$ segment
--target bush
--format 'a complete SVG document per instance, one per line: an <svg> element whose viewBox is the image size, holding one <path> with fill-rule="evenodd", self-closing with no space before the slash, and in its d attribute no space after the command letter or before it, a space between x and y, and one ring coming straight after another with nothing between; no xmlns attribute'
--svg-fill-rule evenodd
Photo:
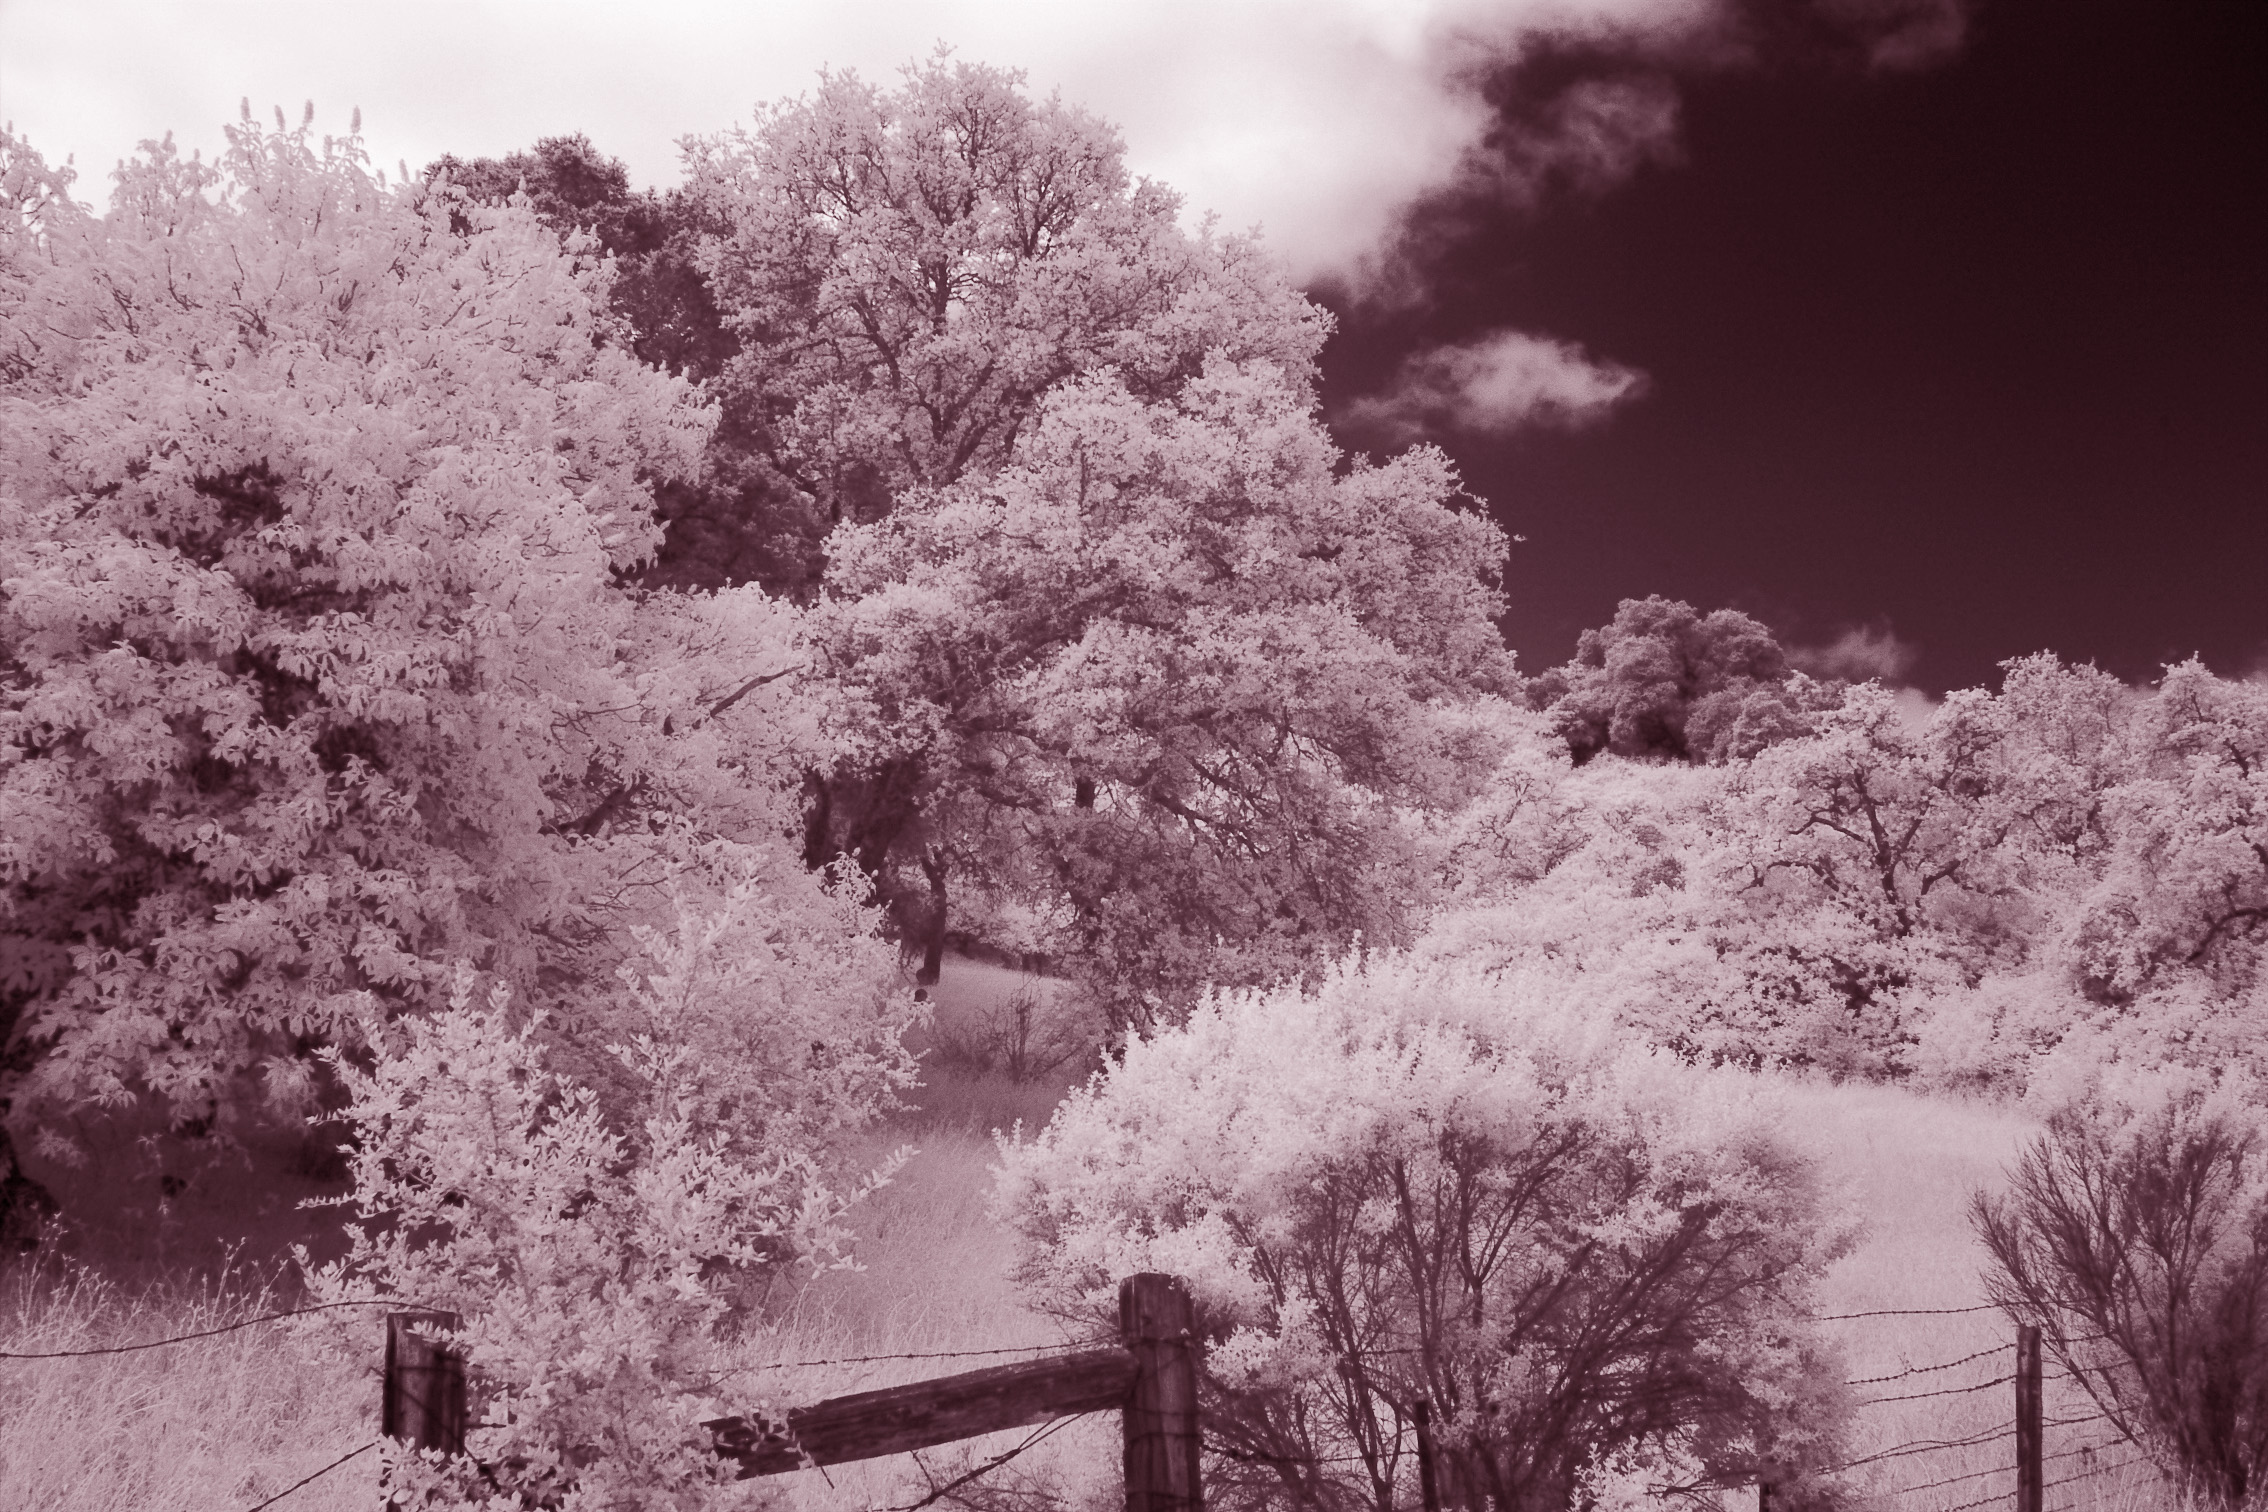
<svg viewBox="0 0 2268 1512"><path fill-rule="evenodd" d="M1045 1308L1105 1322L1118 1276L1159 1269L1187 1278L1209 1348L1204 1382L1209 1498L1224 1507L1391 1505L1415 1491L1411 1407L1423 1398L1436 1414L1444 1497L1460 1507L1565 1508L1594 1458L1696 1467L1718 1486L1772 1479L1800 1506L1826 1493L1809 1469L1833 1462L1843 1411L1839 1364L1805 1324L1814 1283L1848 1243L1810 1165L1778 1133L1785 1121L1758 1078L1683 1064L1497 977L1379 961L1342 967L1316 987L1214 995L1184 1028L1128 1045L1124 1061L1072 1096L1040 1137L1006 1142L996 1203L1026 1243L1019 1277Z"/></svg>
<svg viewBox="0 0 2268 1512"><path fill-rule="evenodd" d="M2115 1086L2100 1080L2049 1119L2047 1132L2021 1154L2006 1197L1977 1196L1972 1221L1995 1262L1989 1292L2013 1317L2040 1325L2047 1348L2118 1428L2172 1470L2204 1504L2227 1508L2268 1504L2262 1477L2268 1466L2268 1148L2257 1085L2231 1074L2215 1085L2198 1076L2161 1073Z"/></svg>

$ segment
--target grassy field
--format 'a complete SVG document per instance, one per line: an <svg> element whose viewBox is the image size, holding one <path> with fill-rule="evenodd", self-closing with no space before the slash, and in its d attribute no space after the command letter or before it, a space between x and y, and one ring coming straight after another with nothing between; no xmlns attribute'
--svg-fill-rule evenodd
<svg viewBox="0 0 2268 1512"><path fill-rule="evenodd" d="M1973 1189L1992 1183L2032 1126L2014 1114L1877 1087L1817 1087L1795 1091L1798 1129L1868 1222L1863 1245L1832 1274L1824 1301L1830 1313L1898 1312L1836 1323L1854 1378L1901 1377L1862 1388L1854 1453L1879 1508L1928 1512L2013 1503L2013 1388L1992 1382L2013 1370L2013 1332L1997 1313L1930 1311L1974 1307L1983 1299L1964 1210ZM983 1214L994 1127L1042 1122L1080 1068L1069 1062L1017 1080L1019 993L1044 1031L1048 989L997 967L954 960L941 986L921 1104L873 1136L874 1154L905 1144L919 1151L860 1216L862 1272L825 1277L800 1293L751 1356L787 1404L993 1363L983 1358L860 1360L1053 1343L1054 1325L1021 1309L1006 1279L1011 1243ZM157 1350L57 1361L0 1361L0 1506L15 1509L245 1510L376 1435L376 1321L368 1359L327 1364L280 1328L260 1327ZM143 1285L78 1270L15 1273L0 1284L0 1351L87 1349L191 1332L265 1309L278 1295L250 1259L214 1264L211 1234L177 1213L170 1241L144 1232ZM948 1450L754 1482L748 1498L815 1512L910 1507L939 1482L1019 1442L1021 1432ZM2145 1512L2172 1504L2146 1469L2102 1472L2132 1451L2082 1452L2108 1436L2099 1423L2049 1427L2049 1508L2081 1512ZM1116 1504L1116 1424L1098 1416L1074 1423L1016 1462L1016 1468L1074 1506L1101 1512ZM278 1502L279 1512L371 1508L378 1498L375 1455L364 1455ZM2086 1404L2050 1380L2047 1419L2086 1417ZM1028 1074L1050 1059L1028 1033L1019 1056ZM269 1202L257 1204L271 1230L283 1219ZM1753 1508L1754 1492L1738 1492L1725 1506ZM222 1205L241 1224L258 1215ZM1945 1370L1927 1368L1989 1351Z"/></svg>

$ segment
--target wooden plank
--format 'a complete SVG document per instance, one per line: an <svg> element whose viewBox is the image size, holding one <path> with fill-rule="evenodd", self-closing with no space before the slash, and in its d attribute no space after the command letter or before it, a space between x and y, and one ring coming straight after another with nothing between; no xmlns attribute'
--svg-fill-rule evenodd
<svg viewBox="0 0 2268 1512"><path fill-rule="evenodd" d="M742 1479L902 1452L1005 1429L1041 1423L1058 1416L1122 1408L1136 1371L1135 1356L1122 1348L1110 1348L1008 1365L836 1398L788 1411L785 1424L735 1417L707 1421L719 1453L740 1461Z"/></svg>

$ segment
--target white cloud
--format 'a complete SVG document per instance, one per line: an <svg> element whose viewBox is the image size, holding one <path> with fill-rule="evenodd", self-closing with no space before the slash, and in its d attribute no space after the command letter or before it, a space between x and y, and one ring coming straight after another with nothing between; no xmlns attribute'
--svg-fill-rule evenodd
<svg viewBox="0 0 2268 1512"><path fill-rule="evenodd" d="M418 167L443 152L492 156L579 129L647 185L676 180L676 139L745 122L755 103L808 90L822 64L881 78L945 39L970 59L1025 69L1038 92L1055 90L1121 125L1135 169L1170 184L1235 230L1259 223L1299 277L1353 266L1415 197L1479 166L1514 186L1545 171L1609 181L1659 145L1674 124L1674 99L1661 82L1587 85L1567 92L1537 121L1476 155L1495 116L1478 92L1482 77L1540 37L1584 39L1659 55L1726 31L1724 0L1088 0L1076 5L1017 0L403 0L381 9L282 0L9 0L0 9L0 112L52 158L77 154L84 194L100 198L107 169L140 138L174 130L186 146L215 152L242 96L260 111L316 100L319 128L338 129L361 106L374 158ZM1816 0L1852 25L1883 31L1901 59L1939 38L1929 18L1958 12L1957 0Z"/></svg>
<svg viewBox="0 0 2268 1512"><path fill-rule="evenodd" d="M1642 392L1645 377L1634 369L1592 358L1574 344L1515 331L1499 331L1469 343L1426 349L1406 361L1385 393L1357 400L1342 418L1351 431L1379 433L1394 444L1445 431L1500 434L1526 427L1578 427L1602 418L1608 410Z"/></svg>
<svg viewBox="0 0 2268 1512"><path fill-rule="evenodd" d="M1919 656L1918 646L1899 638L1885 621L1874 625L1851 627L1825 646L1788 647L1789 662L1813 676L1859 682L1877 678L1890 687L1898 687Z"/></svg>

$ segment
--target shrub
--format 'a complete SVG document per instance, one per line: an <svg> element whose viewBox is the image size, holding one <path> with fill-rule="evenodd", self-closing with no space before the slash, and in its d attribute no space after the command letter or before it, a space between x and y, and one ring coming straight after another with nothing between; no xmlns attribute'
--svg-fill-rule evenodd
<svg viewBox="0 0 2268 1512"><path fill-rule="evenodd" d="M1074 1094L1042 1135L1005 1142L997 1205L1025 1240L1020 1279L1046 1308L1103 1321L1117 1276L1152 1268L1187 1278L1209 1348L1203 1389L1210 1498L1223 1505L1391 1506L1414 1485L1410 1409L1421 1398L1436 1412L1445 1498L1464 1507L1566 1507L1591 1458L1631 1450L1656 1463L1696 1464L1718 1485L1774 1479L1798 1506L1827 1490L1806 1469L1832 1462L1843 1412L1837 1363L1804 1323L1814 1282L1848 1242L1809 1164L1784 1140L1766 1083L1734 1071L1701 1069L1619 1039L1603 1020L1566 1011L1503 979L1388 960L1342 966L1314 987L1214 994L1185 1027L1128 1046L1123 1061Z"/></svg>
<svg viewBox="0 0 2268 1512"><path fill-rule="evenodd" d="M501 985L485 994L463 969L444 1012L371 1031L379 1053L367 1071L334 1054L354 1132L351 1250L339 1264L307 1270L322 1298L380 1295L459 1313L474 1410L467 1457L447 1465L390 1463L393 1483L467 1501L509 1493L550 1505L572 1486L580 1505L685 1510L711 1506L731 1476L698 1423L759 1410L741 1346L772 1285L788 1273L847 1264L847 1208L896 1164L845 1190L829 1148L890 1105L913 1069L891 1032L863 1038L797 1007L746 935L780 928L773 899L743 887L715 914L686 910L673 934L641 931L646 970L625 974L625 1001L642 1012L613 1022L612 1074L563 1072L586 1047L553 1037L543 1014L516 1013Z"/></svg>
<svg viewBox="0 0 2268 1512"><path fill-rule="evenodd" d="M2268 1153L2257 1085L2232 1074L2215 1085L2201 1076L2162 1072L2117 1084L2101 1079L2050 1118L2048 1130L2019 1157L2006 1197L1977 1196L1972 1221L1992 1256L1991 1296L2016 1319L2041 1325L2045 1345L2115 1425L2183 1479L2202 1502L2228 1508L2260 1503L2268 1460Z"/></svg>

